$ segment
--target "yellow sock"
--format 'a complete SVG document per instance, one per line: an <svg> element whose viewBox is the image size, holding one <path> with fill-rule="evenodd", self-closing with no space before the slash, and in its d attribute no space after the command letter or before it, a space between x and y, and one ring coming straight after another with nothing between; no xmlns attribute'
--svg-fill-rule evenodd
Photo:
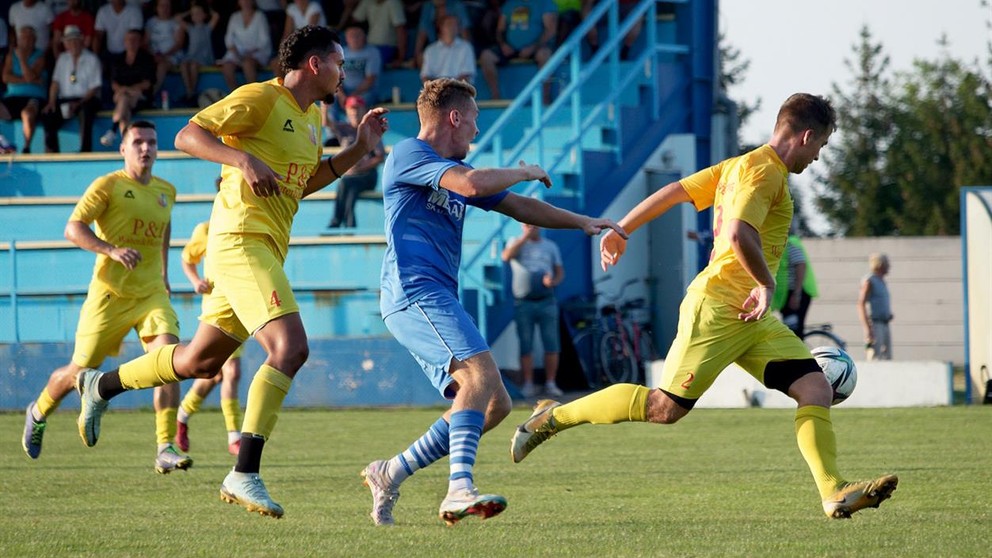
<svg viewBox="0 0 992 558"><path fill-rule="evenodd" d="M224 417L226 430L229 432L235 431L239 431L240 425L240 409L239 400L235 398L236 399L221 399L221 409Z"/></svg>
<svg viewBox="0 0 992 558"><path fill-rule="evenodd" d="M61 402L53 399L49 393L47 387L45 387L36 401L36 408L38 412L43 418L48 416L57 409Z"/></svg>
<svg viewBox="0 0 992 558"><path fill-rule="evenodd" d="M829 408L809 405L798 408L796 412L795 425L797 440L800 450L812 474L822 499L832 495L844 481L838 471L836 460L836 440L831 421Z"/></svg>
<svg viewBox="0 0 992 558"><path fill-rule="evenodd" d="M281 372L270 366L263 364L256 373L248 391L243 428L241 432L259 435L266 439L270 436L277 420L282 403L292 383L292 379Z"/></svg>
<svg viewBox="0 0 992 558"><path fill-rule="evenodd" d="M177 412L177 408L169 407L156 411L156 436L158 444L171 443L176 435L177 427L176 422Z"/></svg>
<svg viewBox="0 0 992 558"><path fill-rule="evenodd" d="M553 409L552 414L559 431L585 423L600 424L611 424L630 421L635 422L645 422L647 398L651 390L644 386L632 384L615 384L572 402Z"/></svg>
<svg viewBox="0 0 992 558"><path fill-rule="evenodd" d="M177 345L168 345L153 350L139 357L120 366L119 371L119 376L123 387L128 390L142 389L180 382L180 378L176 374L172 362L172 358Z"/></svg>
<svg viewBox="0 0 992 558"><path fill-rule="evenodd" d="M181 403L180 408L188 415L193 415L199 411L204 400L204 398L194 391L196 390L190 389L184 397Z"/></svg>

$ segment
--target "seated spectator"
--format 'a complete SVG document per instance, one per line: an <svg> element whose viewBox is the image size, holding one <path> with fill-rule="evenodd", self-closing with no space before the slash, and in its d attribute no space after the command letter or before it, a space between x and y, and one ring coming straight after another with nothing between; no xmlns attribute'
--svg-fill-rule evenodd
<svg viewBox="0 0 992 558"><path fill-rule="evenodd" d="M361 0L353 13L354 20L361 22L367 22L368 28L367 40L369 44L379 49L382 64L391 67L398 67L407 60L407 41L405 12L401 0Z"/></svg>
<svg viewBox="0 0 992 558"><path fill-rule="evenodd" d="M68 6L66 10L56 15L52 27L52 49L56 59L64 50L63 39L65 28L70 25L76 26L83 33L83 46L88 49L92 49L95 32L95 19L93 14L83 8L81 0L68 0Z"/></svg>
<svg viewBox="0 0 992 558"><path fill-rule="evenodd" d="M620 55L620 60L628 60L631 47L640 35L643 24L643 17L631 29L626 36L621 46ZM633 9L637 7L639 0L618 0L619 10L618 19L622 22ZM587 40L592 51L595 52L599 46L598 31L597 27L593 27L587 35ZM587 0L582 9L583 17L590 12L594 4L591 0Z"/></svg>
<svg viewBox="0 0 992 558"><path fill-rule="evenodd" d="M479 0L479 3L469 3L470 16L473 23L471 29L472 42L475 52L480 53L497 45L496 36L498 23L501 15L501 0Z"/></svg>
<svg viewBox="0 0 992 558"><path fill-rule="evenodd" d="M256 9L254 0L238 0L239 10L230 16L225 37L226 53L219 61L229 92L237 88L236 71L239 65L247 83L256 82L259 67L265 68L271 58L272 48L267 24L263 14Z"/></svg>
<svg viewBox="0 0 992 558"><path fill-rule="evenodd" d="M45 52L50 46L50 29L55 17L47 3L37 0L21 0L10 5L8 23L12 29L18 30L24 26L32 26L36 31L36 40L35 47Z"/></svg>
<svg viewBox="0 0 992 558"><path fill-rule="evenodd" d="M420 76L423 82L434 79L444 77L456 78L470 83L474 81L476 73L475 55L471 44L459 36L460 26L458 17L449 14L441 20L440 35L438 40L427 47L425 51Z"/></svg>
<svg viewBox="0 0 992 558"><path fill-rule="evenodd" d="M556 37L557 9L552 0L507 0L503 5L497 26L497 46L480 53L479 63L493 99L502 99L499 84L497 67L505 65L512 59L534 60L539 68L543 66L551 56ZM545 83L545 103L550 99L550 85Z"/></svg>
<svg viewBox="0 0 992 558"><path fill-rule="evenodd" d="M348 27L345 32L344 59L344 75L342 84L336 94L339 107L343 107L348 96L361 96L368 107L378 101L377 85L382 66L379 49L366 43L366 37L364 29L359 25L355 24Z"/></svg>
<svg viewBox="0 0 992 558"><path fill-rule="evenodd" d="M316 0L293 0L286 8L285 12L286 18L282 35L280 41L284 39L297 29L309 25L314 25L327 26L327 20L320 2Z"/></svg>
<svg viewBox="0 0 992 558"><path fill-rule="evenodd" d="M414 56L418 67L422 67L425 48L437 40L443 19L449 15L456 17L463 37L467 41L471 41L471 25L465 5L459 0L433 0L430 2L426 2L421 11L417 31Z"/></svg>
<svg viewBox="0 0 992 558"><path fill-rule="evenodd" d="M216 62L216 57L213 50L211 35L220 18L218 13L209 9L207 5L201 1L195 1L191 4L189 12L180 21L180 33L184 35L187 48L181 59L180 69L185 89L185 95L181 101L184 106L196 106L200 67L205 66L213 66Z"/></svg>
<svg viewBox="0 0 992 558"><path fill-rule="evenodd" d="M111 0L106 4L100 7L96 14L95 25L96 34L94 43L93 52L108 62L108 69L111 56L123 53L124 49L125 36L129 30L143 28L144 19L140 8L130 4L126 4L124 0Z"/></svg>
<svg viewBox="0 0 992 558"><path fill-rule="evenodd" d="M102 73L100 61L94 53L84 48L84 36L78 27L69 24L62 33L63 51L56 61L48 96L48 101L42 111L42 117L45 134L45 153L60 153L58 131L66 120L73 118L79 118L81 152L92 152L93 126L96 114L100 107L100 93L102 86Z"/></svg>
<svg viewBox="0 0 992 558"><path fill-rule="evenodd" d="M155 76L155 62L151 54L142 47L143 33L141 29L132 29L124 36L125 51L112 59L110 69L114 108L111 128L101 136L100 143L108 148L117 141L118 133L122 133L129 124L134 112L147 108L151 105L152 89Z"/></svg>
<svg viewBox="0 0 992 558"><path fill-rule="evenodd" d="M180 60L183 36L180 21L172 17L172 0L156 0L156 14L147 20L145 27L145 47L152 55L155 61L155 80L152 90L152 98L157 98L168 73Z"/></svg>
<svg viewBox="0 0 992 558"><path fill-rule="evenodd" d="M31 144L36 128L41 105L47 99L46 86L48 78L45 68L45 53L36 46L37 33L34 27L22 24L17 30L17 44L6 59L3 65L2 77L7 89L0 104L0 119L12 120L18 115L21 121L24 140L23 153L31 153Z"/></svg>
<svg viewBox="0 0 992 558"><path fill-rule="evenodd" d="M561 45L568 38L571 33L582 21L584 4L592 6L593 0L554 0L557 8L558 19L556 45Z"/></svg>
<svg viewBox="0 0 992 558"><path fill-rule="evenodd" d="M329 225L332 228L343 227L353 228L357 226L354 214L354 209L359 193L375 190L378 175L377 168L385 159L385 150L381 140L377 146L347 171L343 175L338 181L334 215ZM337 123L334 127L334 132L341 147L346 148L355 142L359 123L367 111L367 105L361 97L351 95L345 102L346 122Z"/></svg>

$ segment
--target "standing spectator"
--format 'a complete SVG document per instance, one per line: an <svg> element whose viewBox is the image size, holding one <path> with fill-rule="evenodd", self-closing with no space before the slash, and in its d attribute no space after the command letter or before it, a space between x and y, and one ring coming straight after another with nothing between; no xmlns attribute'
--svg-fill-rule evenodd
<svg viewBox="0 0 992 558"><path fill-rule="evenodd" d="M47 98L46 87L48 76L45 67L45 53L36 46L37 33L34 27L27 25L18 26L17 44L3 64L2 78L7 87L0 106L0 119L11 120L17 116L21 120L24 139L23 153L31 153L31 144L36 128L41 105Z"/></svg>
<svg viewBox="0 0 992 558"><path fill-rule="evenodd" d="M893 318L891 310L890 294L884 278L890 270L889 258L884 254L874 253L869 256L870 273L862 281L858 301L858 314L864 330L866 351L868 360L892 360L892 345L890 328L889 324Z"/></svg>
<svg viewBox="0 0 992 558"><path fill-rule="evenodd" d="M805 249L799 237L794 234L789 234L786 245L786 252L780 261L776 276L776 288L772 302L772 310L780 310L783 321L798 337L802 338L805 330L805 321L812 298L818 297L818 288L814 273Z"/></svg>
<svg viewBox="0 0 992 558"><path fill-rule="evenodd" d="M504 3L497 25L496 46L480 53L479 63L493 99L502 99L499 84L497 66L506 65L512 58L534 60L540 69L551 56L556 37L557 21L557 9L552 0L508 0ZM545 101L550 97L550 85L545 83Z"/></svg>
<svg viewBox="0 0 992 558"><path fill-rule="evenodd" d="M293 31L307 25L314 25L327 26L327 19L319 1L315 0L294 0L285 8L285 22L280 41L289 36Z"/></svg>
<svg viewBox="0 0 992 558"><path fill-rule="evenodd" d="M200 1L194 1L191 5L188 15L181 20L181 31L186 37L187 49L180 64L180 69L186 93L182 100L182 104L188 106L196 106L200 67L205 66L212 66L216 63L211 36L220 18L219 14Z"/></svg>
<svg viewBox="0 0 992 558"><path fill-rule="evenodd" d="M109 3L100 7L96 15L95 25L96 35L93 50L103 60L108 60L113 55L124 52L125 36L130 29L142 29L144 20L140 8L130 4L125 4L125 0L109 0Z"/></svg>
<svg viewBox="0 0 992 558"><path fill-rule="evenodd" d="M351 96L361 96L368 107L378 101L377 82L382 69L382 62L380 51L366 42L366 35L364 29L359 24L352 24L346 30L344 52L345 57L343 81L336 94L339 107L343 107L347 98Z"/></svg>
<svg viewBox="0 0 992 558"><path fill-rule="evenodd" d="M254 0L238 0L238 5L241 9L230 16L225 37L226 53L220 61L225 82L230 92L237 88L236 72L238 65L242 69L246 82L252 83L257 81L258 68L267 66L272 53L272 47L266 21L262 13L256 9Z"/></svg>
<svg viewBox="0 0 992 558"><path fill-rule="evenodd" d="M407 46L406 19L402 3L398 0L361 0L353 13L354 20L361 22L367 22L368 28L367 42L379 49L382 64L388 66L399 66L407 59Z"/></svg>
<svg viewBox="0 0 992 558"><path fill-rule="evenodd" d="M68 0L68 6L66 10L56 15L52 27L52 49L56 59L64 50L63 39L65 28L70 25L76 26L83 33L83 46L88 49L92 48L95 32L95 19L93 14L83 8L80 0Z"/></svg>
<svg viewBox="0 0 992 558"><path fill-rule="evenodd" d="M450 15L456 17L463 37L466 41L471 41L471 23L465 5L459 0L434 0L425 3L421 11L417 30L414 55L417 67L422 67L425 48L435 42L438 38L444 18Z"/></svg>
<svg viewBox="0 0 992 558"><path fill-rule="evenodd" d="M80 133L80 152L92 152L93 126L96 114L100 107L100 93L102 86L102 74L100 61L94 53L84 48L84 38L80 28L70 25L65 28L62 38L64 50L59 56L55 65L47 103L42 112L43 125L45 130L45 152L50 153L60 153L58 131L67 119L78 118Z"/></svg>
<svg viewBox="0 0 992 558"><path fill-rule="evenodd" d="M335 228L343 226L350 228L356 227L354 208L358 197L362 192L375 190L378 176L377 166L385 159L385 150L381 140L377 145L344 174L338 181L334 216L328 227ZM346 148L356 143L359 124L367 111L367 107L362 97L352 96L345 101L345 110L347 121L335 125L334 130L340 147Z"/></svg>
<svg viewBox="0 0 992 558"><path fill-rule="evenodd" d="M523 378L522 393L527 398L537 395L538 390L534 383L533 343L535 326L539 329L544 350L545 385L544 392L551 397L559 397L564 394L555 381L560 357L559 312L553 289L563 281L565 275L559 248L555 243L542 237L540 227L521 223L523 234L508 243L502 253L502 260L509 263L512 271L512 288L520 356L520 367Z"/></svg>
<svg viewBox="0 0 992 558"><path fill-rule="evenodd" d="M471 44L459 36L459 19L453 15L448 15L442 19L440 29L440 36L438 41L428 46L424 53L423 63L420 74L421 79L425 82L435 78L448 77L462 80L470 83L474 82L476 71L475 56Z"/></svg>
<svg viewBox="0 0 992 558"><path fill-rule="evenodd" d="M152 90L152 97L156 99L163 86L167 74L180 60L183 36L180 21L173 17L172 8L172 0L156 0L156 15L148 19L145 28L145 46L152 55L155 61L155 80Z"/></svg>
<svg viewBox="0 0 992 558"><path fill-rule="evenodd" d="M54 15L47 4L38 0L22 0L11 5L9 11L8 22L11 28L18 30L24 26L32 26L36 31L36 41L35 46L43 52L49 48L50 41L51 27L54 20Z"/></svg>
<svg viewBox="0 0 992 558"><path fill-rule="evenodd" d="M111 84L114 106L112 126L100 137L100 143L107 147L113 146L119 130L121 134L129 126L133 112L150 107L152 87L155 76L155 61L149 52L142 47L143 33L141 29L131 29L125 36L125 49L123 53L115 55L111 63Z"/></svg>

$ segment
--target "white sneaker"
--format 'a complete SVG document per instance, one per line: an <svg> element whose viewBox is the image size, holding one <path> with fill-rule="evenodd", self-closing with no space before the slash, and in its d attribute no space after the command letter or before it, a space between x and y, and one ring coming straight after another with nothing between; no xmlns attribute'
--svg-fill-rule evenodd
<svg viewBox="0 0 992 558"><path fill-rule="evenodd" d="M220 491L220 496L223 501L241 506L250 512L257 512L262 515L277 518L281 518L284 514L283 508L272 500L263 482L258 473L242 473L231 470L223 481Z"/></svg>
<svg viewBox="0 0 992 558"><path fill-rule="evenodd" d="M560 397L564 395L564 392L558 387L556 383L552 381L545 384L544 390L546 395L553 397Z"/></svg>
<svg viewBox="0 0 992 558"><path fill-rule="evenodd" d="M508 506L505 497L489 494L481 496L475 486L468 490L463 490L448 494L440 507L439 516L448 526L452 526L460 520L470 515L478 515L483 519L487 519L500 513Z"/></svg>
<svg viewBox="0 0 992 558"><path fill-rule="evenodd" d="M386 473L386 461L378 460L369 464L360 474L364 479L363 484L370 489L373 499L373 508L370 515L376 525L385 526L390 526L395 524L392 511L400 495L398 490L392 483Z"/></svg>
<svg viewBox="0 0 992 558"><path fill-rule="evenodd" d="M102 146L109 147L113 146L117 139L117 131L113 129L110 129L101 136L99 140Z"/></svg>
<svg viewBox="0 0 992 558"><path fill-rule="evenodd" d="M538 391L537 387L532 383L528 382L523 385L521 389L522 395L526 398L531 398L537 395Z"/></svg>
<svg viewBox="0 0 992 558"><path fill-rule="evenodd" d="M192 458L179 452L174 445L170 443L158 453L155 464L155 471L160 474L168 474L175 470L188 470L193 464Z"/></svg>

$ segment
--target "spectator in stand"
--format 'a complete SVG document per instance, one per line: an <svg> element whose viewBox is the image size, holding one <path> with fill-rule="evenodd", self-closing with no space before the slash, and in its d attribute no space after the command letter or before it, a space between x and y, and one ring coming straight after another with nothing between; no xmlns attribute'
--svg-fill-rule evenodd
<svg viewBox="0 0 992 558"><path fill-rule="evenodd" d="M13 120L16 116L21 119L24 142L22 153L31 153L30 147L36 128L41 105L47 97L45 88L48 78L45 68L45 53L36 46L37 33L34 27L26 24L17 28L17 44L3 64L2 78L7 90L0 104L0 120Z"/></svg>
<svg viewBox="0 0 992 558"><path fill-rule="evenodd" d="M420 75L423 82L442 77L449 77L473 83L476 73L476 65L474 52L470 43L459 36L460 26L458 17L454 15L446 15L440 22L440 38L425 49Z"/></svg>
<svg viewBox="0 0 992 558"><path fill-rule="evenodd" d="M361 0L353 13L354 20L361 22L367 22L368 28L367 40L369 44L379 49L382 64L388 67L399 67L407 60L407 46L406 19L402 3L398 0Z"/></svg>
<svg viewBox="0 0 992 558"><path fill-rule="evenodd" d="M468 7L471 13L470 17L473 23L471 29L472 42L475 52L480 53L497 45L496 37L498 24L501 13L502 0L480 0L480 4L470 4Z"/></svg>
<svg viewBox="0 0 992 558"><path fill-rule="evenodd" d="M96 15L95 26L96 33L93 51L104 60L109 60L112 55L124 53L125 36L129 30L142 28L144 21L140 8L130 4L125 4L125 0L109 0L108 4L101 6Z"/></svg>
<svg viewBox="0 0 992 558"><path fill-rule="evenodd" d="M367 107L378 101L377 83L382 70L382 61L379 49L367 43L365 31L361 25L355 24L348 27L345 32L344 63L344 76L342 84L336 94L339 106L343 107L348 96L361 96Z"/></svg>
<svg viewBox="0 0 992 558"><path fill-rule="evenodd" d="M628 33L625 38L621 47L620 56L621 60L628 60L631 47L640 35L643 24L643 17ZM640 0L619 0L619 21L623 21L638 4ZM598 29L594 26L587 35L587 40L592 51L595 52L599 47ZM585 0L582 10L583 18L591 11L594 5L594 1L590 0Z"/></svg>
<svg viewBox="0 0 992 558"><path fill-rule="evenodd" d="M479 64L493 99L501 99L497 67L505 65L512 59L534 60L540 69L551 56L557 32L557 9L552 0L507 0L503 5L497 27L497 46L480 53ZM544 91L546 103L550 96L550 84L545 83Z"/></svg>
<svg viewBox="0 0 992 558"><path fill-rule="evenodd" d="M356 23L353 14L358 5L360 0L342 0L338 4L341 9L329 9L324 13L328 13L329 25L342 33L350 24Z"/></svg>
<svg viewBox="0 0 992 558"><path fill-rule="evenodd" d="M197 106L197 99L199 76L201 66L214 66L216 61L211 38L211 34L216 27L220 17L218 13L209 9L202 1L196 0L191 4L189 12L181 20L181 32L185 37L187 48L180 64L180 69L185 89L185 94L180 103L191 108Z"/></svg>
<svg viewBox="0 0 992 558"><path fill-rule="evenodd" d="M776 285L771 308L781 312L782 320L796 335L802 338L805 330L806 317L812 298L818 297L818 288L813 269L801 240L796 234L789 233L786 244L786 253L782 256L776 276Z"/></svg>
<svg viewBox="0 0 992 558"><path fill-rule="evenodd" d="M425 3L421 11L417 32L415 46L415 59L417 67L422 67L425 49L429 45L437 41L442 22L448 15L457 17L463 40L471 41L471 23L465 5L459 0L433 0Z"/></svg>
<svg viewBox="0 0 992 558"><path fill-rule="evenodd" d="M381 140L377 145L353 166L345 172L338 181L334 215L328 226L332 228L344 227L353 228L357 226L354 213L354 208L358 197L362 192L374 190L377 184L378 173L377 168L385 159L385 150ZM356 142L359 124L367 111L367 106L360 96L350 96L345 103L346 121L335 125L334 129L340 148L347 148Z"/></svg>
<svg viewBox="0 0 992 558"><path fill-rule="evenodd" d="M22 0L11 5L9 10L8 21L11 28L17 30L24 26L32 26L36 31L36 40L35 47L45 52L49 47L50 41L50 30L55 18L48 4L37 0Z"/></svg>
<svg viewBox="0 0 992 558"><path fill-rule="evenodd" d="M68 0L68 9L56 15L52 27L52 49L56 59L65 49L62 39L64 35L65 28L70 25L76 26L83 34L83 46L88 49L92 48L95 32L95 19L93 14L83 8L81 0Z"/></svg>
<svg viewBox="0 0 992 558"><path fill-rule="evenodd" d="M254 0L238 0L239 10L230 17L225 37L226 53L220 61L225 81L230 92L237 88L236 71L239 65L244 75L246 83L257 82L258 69L266 67L272 55L272 48L267 24L262 13L257 10Z"/></svg>
<svg viewBox="0 0 992 558"><path fill-rule="evenodd" d="M56 61L48 96L48 102L41 112L45 134L45 152L50 153L60 153L58 131L66 120L73 118L79 118L80 140L80 152L91 152L95 116L100 107L100 93L102 86L102 73L100 61L94 53L84 48L84 36L78 27L69 24L64 30L62 37L64 50Z"/></svg>
<svg viewBox="0 0 992 558"><path fill-rule="evenodd" d="M152 55L155 61L155 80L152 90L153 99L157 99L169 71L180 62L181 53L183 42L183 35L179 19L173 17L172 0L156 0L156 15L148 19L145 26L145 47Z"/></svg>
<svg viewBox="0 0 992 558"><path fill-rule="evenodd" d="M890 270L889 258L884 254L874 253L869 256L870 273L862 279L858 302L858 312L861 323L864 329L867 360L892 360L892 344L891 333L889 324L893 318L889 289L884 278Z"/></svg>
<svg viewBox="0 0 992 558"><path fill-rule="evenodd" d="M111 62L111 85L114 106L112 126L100 137L100 142L103 146L110 147L117 141L118 132L122 133L129 125L134 112L148 108L151 103L153 85L155 77L155 61L151 54L142 47L143 33L140 28L128 31L124 38L125 49L123 53L114 56Z"/></svg>
<svg viewBox="0 0 992 558"><path fill-rule="evenodd" d="M557 8L558 18L556 45L561 45L569 36L574 29L581 23L583 14L583 4L593 4L592 0L554 0Z"/></svg>
<svg viewBox="0 0 992 558"><path fill-rule="evenodd" d="M285 9L286 18L283 31L280 41L286 38L295 30L308 25L314 25L327 26L327 19L319 1L315 0L293 0Z"/></svg>

